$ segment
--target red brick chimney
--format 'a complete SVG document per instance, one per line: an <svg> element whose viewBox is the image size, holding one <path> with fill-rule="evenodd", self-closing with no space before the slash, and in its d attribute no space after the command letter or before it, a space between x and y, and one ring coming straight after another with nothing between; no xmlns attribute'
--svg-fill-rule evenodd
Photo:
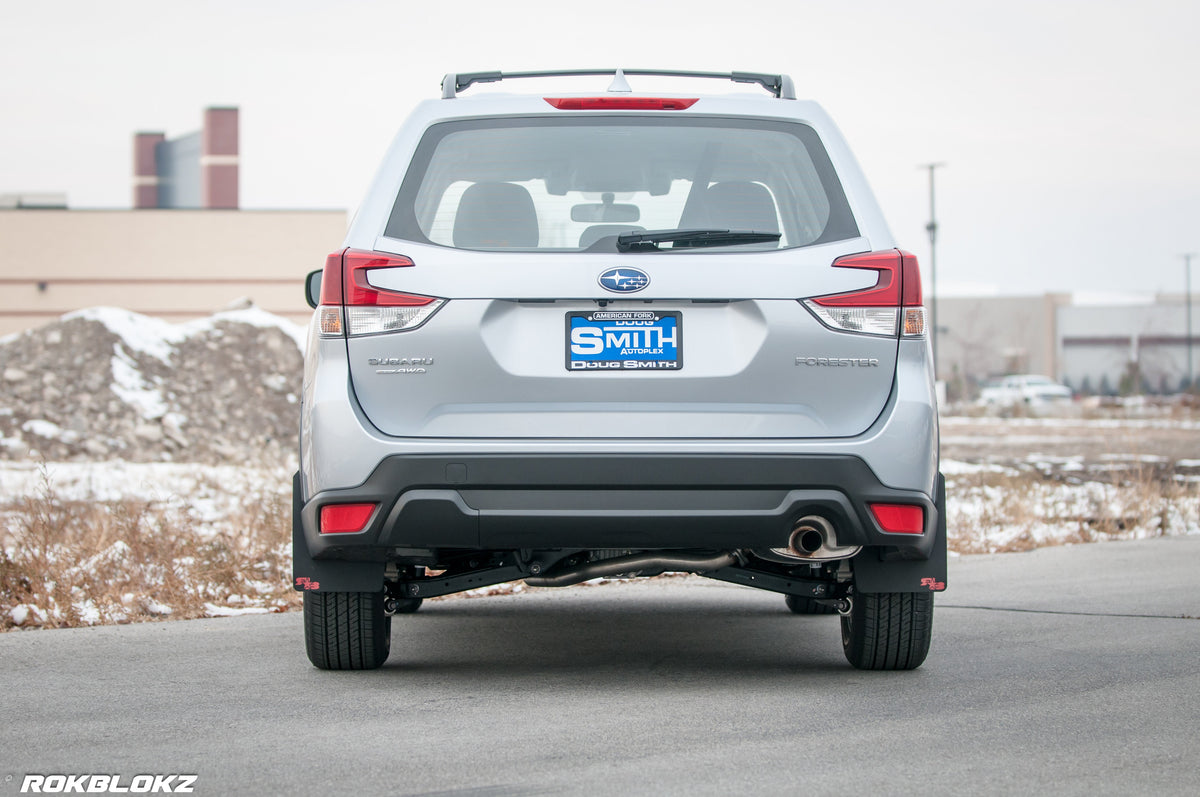
<svg viewBox="0 0 1200 797"><path fill-rule="evenodd" d="M138 209L155 208L159 207L159 180L156 163L156 146L165 139L165 134L154 132L138 132L134 138L133 208Z"/></svg>
<svg viewBox="0 0 1200 797"><path fill-rule="evenodd" d="M201 176L201 204L203 208L216 209L237 209L239 205L239 121L237 108L209 108L205 110L200 160Z"/></svg>

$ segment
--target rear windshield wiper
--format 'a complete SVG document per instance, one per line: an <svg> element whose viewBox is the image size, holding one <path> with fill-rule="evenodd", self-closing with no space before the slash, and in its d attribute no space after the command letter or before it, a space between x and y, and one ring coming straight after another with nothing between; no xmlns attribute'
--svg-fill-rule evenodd
<svg viewBox="0 0 1200 797"><path fill-rule="evenodd" d="M660 251L659 243L669 242L673 244L673 248L692 248L716 246L726 246L779 241L781 233L763 232L747 230L709 229L676 229L674 230L657 230L625 233L617 236L617 250L623 252L650 251Z"/></svg>

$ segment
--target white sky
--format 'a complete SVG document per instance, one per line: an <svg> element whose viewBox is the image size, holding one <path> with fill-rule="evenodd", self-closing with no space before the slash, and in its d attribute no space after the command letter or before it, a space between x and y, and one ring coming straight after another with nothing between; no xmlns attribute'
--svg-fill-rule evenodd
<svg viewBox="0 0 1200 797"><path fill-rule="evenodd" d="M437 96L442 73L609 66L789 72L800 96L821 101L842 128L871 181L897 238L928 266L928 184L921 163L946 162L937 175L939 293L1076 291L1183 291L1183 252L1200 252L1200 3L1195 0L1006 0L1002 2L840 2L801 0L565 3L561 0L414 2L375 0L0 0L0 192L66 192L72 208L129 207L132 137L137 130L161 130L171 138L197 130L206 105L240 106L243 208L354 208L395 130L415 101ZM1192 267L1200 291L1200 257Z"/></svg>

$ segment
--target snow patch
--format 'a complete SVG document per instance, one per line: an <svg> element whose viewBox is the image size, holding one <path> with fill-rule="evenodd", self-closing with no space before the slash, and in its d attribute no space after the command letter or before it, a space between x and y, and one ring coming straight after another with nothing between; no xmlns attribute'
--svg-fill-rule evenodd
<svg viewBox="0 0 1200 797"><path fill-rule="evenodd" d="M111 367L113 379L111 389L123 402L135 408L145 420L155 420L166 414L168 407L159 390L146 385L136 364L118 343L114 348L114 355L111 361Z"/></svg>
<svg viewBox="0 0 1200 797"><path fill-rule="evenodd" d="M9 616L14 625L19 626L26 625L27 621L30 625L43 625L49 618L48 612L37 606L32 604L18 604L9 611Z"/></svg>
<svg viewBox="0 0 1200 797"><path fill-rule="evenodd" d="M301 351L305 344L305 328L289 320L261 309L256 306L219 312L209 317L179 324L174 324L115 307L92 307L63 316L64 321L77 318L99 322L119 338L128 350L152 356L169 366L175 346L193 336L213 331L220 322L241 323L260 328L278 328L294 341Z"/></svg>
<svg viewBox="0 0 1200 797"><path fill-rule="evenodd" d="M945 476L954 476L983 473L1012 473L1013 469L998 465L970 463L958 460L941 459L939 471Z"/></svg>
<svg viewBox="0 0 1200 797"><path fill-rule="evenodd" d="M68 572L75 573L90 573L102 565L122 564L128 558L132 551L129 545L122 541L116 541L103 551L85 560Z"/></svg>
<svg viewBox="0 0 1200 797"><path fill-rule="evenodd" d="M255 614L265 614L270 613L270 609L257 607L236 608L225 606L220 606L210 603L205 603L205 608L206 616L211 617L228 617Z"/></svg>
<svg viewBox="0 0 1200 797"><path fill-rule="evenodd" d="M153 616L169 616L175 611L169 606L158 601L151 597L144 597L141 602L141 606L144 611Z"/></svg>
<svg viewBox="0 0 1200 797"><path fill-rule="evenodd" d="M209 318L191 322L183 326L189 335L211 329L218 323L224 321L242 323L261 328L278 328L292 339L301 351L306 346L306 328L289 320L254 306L242 309L218 312Z"/></svg>
<svg viewBox="0 0 1200 797"><path fill-rule="evenodd" d="M84 309L64 316L63 321L77 318L99 322L111 332L119 337L128 349L157 358L165 364L169 364L174 345L187 337L181 326L119 308L102 306Z"/></svg>
<svg viewBox="0 0 1200 797"><path fill-rule="evenodd" d="M48 439L57 439L62 435L63 431L61 427L49 421L39 419L35 419L24 422L21 427L23 431Z"/></svg>

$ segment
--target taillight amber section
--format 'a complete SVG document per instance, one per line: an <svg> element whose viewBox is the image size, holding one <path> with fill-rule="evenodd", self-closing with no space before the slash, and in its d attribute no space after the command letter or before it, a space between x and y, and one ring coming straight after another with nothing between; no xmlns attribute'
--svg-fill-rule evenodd
<svg viewBox="0 0 1200 797"><path fill-rule="evenodd" d="M925 335L925 312L923 307L906 307L904 310L902 334L908 337L916 337Z"/></svg>
<svg viewBox="0 0 1200 797"><path fill-rule="evenodd" d="M321 336L341 336L344 330L343 325L342 307L340 305L336 306L326 306L322 305L318 311L318 322Z"/></svg>

